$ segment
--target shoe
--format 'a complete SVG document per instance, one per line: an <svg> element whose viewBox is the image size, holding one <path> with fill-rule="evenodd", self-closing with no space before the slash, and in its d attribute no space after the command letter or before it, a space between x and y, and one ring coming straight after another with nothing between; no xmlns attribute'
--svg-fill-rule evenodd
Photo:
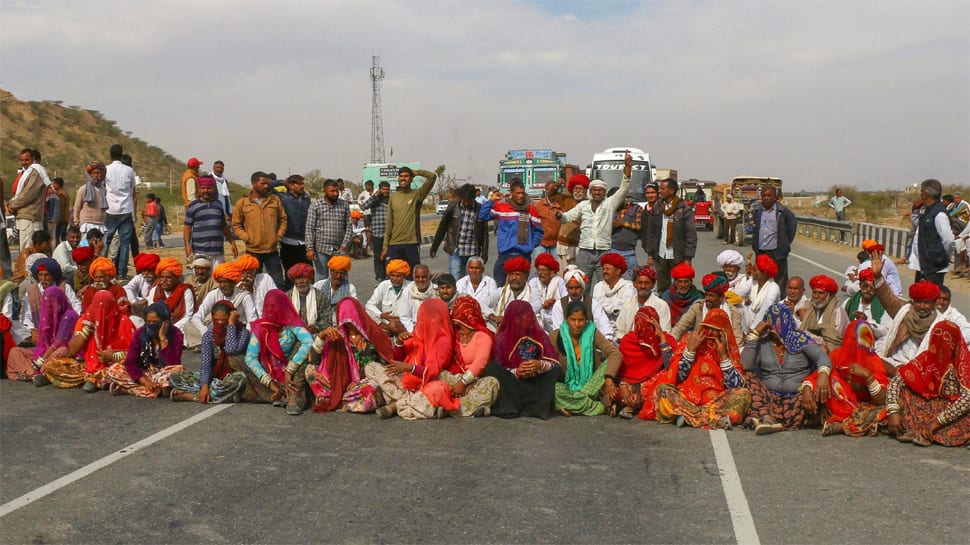
<svg viewBox="0 0 970 545"><path fill-rule="evenodd" d="M784 427L779 423L762 423L757 425L755 429L755 435L766 435L782 431Z"/></svg>
<svg viewBox="0 0 970 545"><path fill-rule="evenodd" d="M49 385L52 383L46 375L42 374L38 374L33 377L33 382L36 387L40 387Z"/></svg>
<svg viewBox="0 0 970 545"><path fill-rule="evenodd" d="M476 418L487 417L491 415L490 407L486 406L482 406L475 410L472 416Z"/></svg>
<svg viewBox="0 0 970 545"><path fill-rule="evenodd" d="M85 381L84 385L82 386L82 390L87 393L95 393L99 391L98 386L94 383L89 381Z"/></svg>
<svg viewBox="0 0 970 545"><path fill-rule="evenodd" d="M272 406L275 407L283 407L285 404L285 402L281 399L279 400L272 401Z"/></svg>
<svg viewBox="0 0 970 545"><path fill-rule="evenodd" d="M380 407L375 411L378 416L382 419L387 419L391 418L396 415L396 405L394 403Z"/></svg>
<svg viewBox="0 0 970 545"><path fill-rule="evenodd" d="M301 415L303 412L302 408L297 405L292 404L286 406L286 412L288 415L295 416Z"/></svg>
<svg viewBox="0 0 970 545"><path fill-rule="evenodd" d="M675 422L675 426L680 428L685 427L687 426L686 420L683 415L679 415L676 419Z"/></svg>
<svg viewBox="0 0 970 545"><path fill-rule="evenodd" d="M434 418L438 419L442 419L447 417L447 413L445 409L442 407L436 407L434 413Z"/></svg>
<svg viewBox="0 0 970 545"><path fill-rule="evenodd" d="M634 417L633 410L629 407L625 406L624 408L619 411L618 416L622 419L633 419Z"/></svg>

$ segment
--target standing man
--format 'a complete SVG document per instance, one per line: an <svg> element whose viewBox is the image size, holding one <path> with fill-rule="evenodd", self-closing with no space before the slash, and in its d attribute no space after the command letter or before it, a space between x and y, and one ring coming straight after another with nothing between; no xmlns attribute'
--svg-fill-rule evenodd
<svg viewBox="0 0 970 545"><path fill-rule="evenodd" d="M732 243L736 240L736 228L738 220L743 208L741 204L735 201L732 193L727 193L725 202L721 204L721 209L724 219L724 239L723 244L726 245Z"/></svg>
<svg viewBox="0 0 970 545"><path fill-rule="evenodd" d="M364 210L371 212L369 229L373 255L375 279L379 282L386 279L385 262L383 256L384 241L386 232L386 223L389 197L390 193L390 184L385 181L381 181L377 192L372 195L362 206Z"/></svg>
<svg viewBox="0 0 970 545"><path fill-rule="evenodd" d="M44 197L46 189L43 178L37 169L31 168L34 162L32 149L26 148L21 151L20 158L21 169L18 173L12 185L11 198L7 203L7 213L15 215L16 220L15 225L19 233L19 243L22 250L31 245L32 236L35 231L43 230L44 208Z"/></svg>
<svg viewBox="0 0 970 545"><path fill-rule="evenodd" d="M214 178L209 176L203 176L197 179L197 198L191 203L185 212L183 235L184 248L186 257L190 259L204 257L210 260L209 269L225 261L224 245L227 240L231 240L233 258L238 257L238 250L230 232L229 227L224 220L224 210L221 204L215 199L216 182Z"/></svg>
<svg viewBox="0 0 970 545"><path fill-rule="evenodd" d="M181 188L184 205L187 208L196 199L197 189L197 185L196 181L199 174L199 167L204 163L192 156L187 162L187 167L182 176L181 183Z"/></svg>
<svg viewBox="0 0 970 545"><path fill-rule="evenodd" d="M579 221L562 224L558 233L557 248L557 255L564 270L570 265L575 265L580 236L580 225ZM587 192L590 182L589 178L584 174L579 173L572 176L566 185L568 194L558 194L550 199L560 206L560 211L564 213L570 211L579 203L586 200Z"/></svg>
<svg viewBox="0 0 970 545"><path fill-rule="evenodd" d="M667 292L671 283L671 271L683 261L690 265L696 252L697 238L692 209L685 201L677 196L678 184L676 180L667 179L660 181L658 189L660 200L658 204L647 217L647 226L643 246L648 256L647 265L655 268L658 276L657 289L662 294Z"/></svg>
<svg viewBox="0 0 970 545"><path fill-rule="evenodd" d="M488 247L487 222L478 219L481 207L474 199L475 189L471 184L464 184L456 190L458 199L450 201L441 219L430 250L430 257L434 258L442 241L444 241L444 251L449 254L448 266L450 274L456 278L462 278L469 258L473 256L487 255Z"/></svg>
<svg viewBox="0 0 970 545"><path fill-rule="evenodd" d="M554 181L550 181L546 185L545 191L541 199L535 203L534 207L537 212L540 219L543 233L539 246L536 247L532 255L533 263L540 253L547 253L555 257L557 256L556 249L561 225L556 218L556 212L562 211L562 208L556 200L552 200L558 195L558 183Z"/></svg>
<svg viewBox="0 0 970 545"><path fill-rule="evenodd" d="M269 189L269 176L260 170L251 175L252 191L236 202L232 218L233 233L246 244L247 252L256 258L262 267L272 278L277 287L282 287L285 283L278 248L279 243L286 230L288 219L279 196Z"/></svg>
<svg viewBox="0 0 970 545"><path fill-rule="evenodd" d="M909 255L909 267L917 272L916 279L929 281L939 286L943 286L944 276L951 269L950 259L955 243L955 239L950 224L949 218L940 199L942 192L942 185L937 179L926 179L921 185L922 208L913 238L914 242ZM875 260L873 256L873 268L875 272Z"/></svg>
<svg viewBox="0 0 970 545"><path fill-rule="evenodd" d="M303 176L295 174L288 177L285 182L287 191L279 195L288 219L286 232L282 238L280 246L280 253L283 269L288 272L296 263L305 263L312 266L314 262L308 256L306 238L305 234L307 225L308 211L311 204L311 199L305 191L305 180ZM288 273L285 290L289 290L292 284Z"/></svg>
<svg viewBox="0 0 970 545"><path fill-rule="evenodd" d="M393 259L401 259L407 262L410 270L420 262L419 248L420 238L420 211L422 203L433 187L437 177L436 173L418 169L417 174L426 180L416 192L410 188L415 172L408 167L400 167L398 177L398 190L389 196L384 244L380 257L388 263Z"/></svg>
<svg viewBox="0 0 970 545"><path fill-rule="evenodd" d="M510 182L510 191L507 199L502 199L502 195L499 191L494 198L481 207L478 218L486 222L496 219L498 257L493 268L493 276L497 284L502 287L505 283L506 275L505 262L515 257L524 257L529 264L534 249L539 246L543 236L541 222L535 207L529 204L523 183L517 177Z"/></svg>
<svg viewBox="0 0 970 545"><path fill-rule="evenodd" d="M852 201L843 195L841 188L835 188L835 196L832 197L828 203L829 207L835 210L837 221L845 221L845 209L852 204Z"/></svg>
<svg viewBox="0 0 970 545"><path fill-rule="evenodd" d="M349 203L353 202L353 196L351 191L349 188L345 188L345 182L342 178L338 178L337 182L339 190L339 198L343 200L349 204Z"/></svg>
<svg viewBox="0 0 970 545"><path fill-rule="evenodd" d="M228 180L224 175L224 161L218 160L213 163L212 170L212 177L216 180L217 198L218 202L224 207L225 220L227 224L231 224L232 212L232 204Z"/></svg>
<svg viewBox="0 0 970 545"><path fill-rule="evenodd" d="M119 277L123 279L127 277L130 244L135 231L133 214L136 210L135 171L121 160L124 154L121 144L113 144L109 151L111 162L106 168L105 180L106 194L107 199L105 245L109 249L116 233L119 238L118 253L114 261Z"/></svg>
<svg viewBox="0 0 970 545"><path fill-rule="evenodd" d="M327 179L324 184L324 195L310 204L306 220L306 257L314 263L316 281L325 280L329 275L328 263L333 256L347 253L351 244L352 234L349 203L339 197L340 190L338 181Z"/></svg>
<svg viewBox="0 0 970 545"><path fill-rule="evenodd" d="M60 215L57 219L55 229L55 239L58 244L66 239L68 226L71 216L71 209L69 197L64 189L64 180L61 178L55 178L53 181L55 191L60 204Z"/></svg>
<svg viewBox="0 0 970 545"><path fill-rule="evenodd" d="M557 219L564 223L581 219L579 247L576 263L580 269L589 275L585 288L589 292L597 276L602 280L602 266L599 259L610 250L612 243L611 236L613 224L612 220L619 203L623 202L630 185L630 178L632 171L632 156L627 152L621 183L617 191L611 197L606 197L607 188L606 183L601 180L595 180L589 183L590 200L579 202L571 211L557 213Z"/></svg>
<svg viewBox="0 0 970 545"><path fill-rule="evenodd" d="M618 210L613 219L612 251L622 257L626 263L626 278L630 279L633 269L638 266L636 251L636 245L641 240L643 207L627 198L625 206Z"/></svg>
<svg viewBox="0 0 970 545"><path fill-rule="evenodd" d="M374 191L374 185L372 180L368 180L364 182L364 189L357 195L357 203L362 212L365 226L369 229L371 221L371 210L364 208L364 204L370 199Z"/></svg>
<svg viewBox="0 0 970 545"><path fill-rule="evenodd" d="M752 247L756 255L766 254L773 258L778 267L778 271L774 278L779 287L787 285L788 275L788 256L790 252L792 243L797 233L797 220L791 211L777 202L778 196L778 190L775 186L765 185L761 191L761 202L752 204L752 214L754 229Z"/></svg>

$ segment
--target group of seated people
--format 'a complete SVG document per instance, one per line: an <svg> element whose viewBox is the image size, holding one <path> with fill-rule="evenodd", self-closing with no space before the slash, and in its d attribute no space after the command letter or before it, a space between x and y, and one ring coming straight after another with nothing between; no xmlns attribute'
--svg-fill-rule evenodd
<svg viewBox="0 0 970 545"><path fill-rule="evenodd" d="M745 427L760 435L815 426L824 434L875 435L883 431L914 444L966 445L970 439L970 323L949 304L949 291L924 281L911 285L905 302L888 280L888 262L878 244L869 244L858 275L859 289L841 303L839 283L824 274L809 279L810 297L801 278L792 277L783 289L774 282L778 267L768 255L744 256L730 249L716 257L721 270L704 275L697 287L693 267L685 261L670 271L674 281L666 292L655 294L656 270L643 265L628 271L624 257L610 252L602 256L603 280L591 287L584 272L571 266L560 272L558 261L548 254L505 260L505 286L484 274L484 260L472 257L461 280L392 258L387 264L387 277L362 304L348 278L352 262L346 255L330 258L326 278L314 284L314 268L301 262L288 270L289 292L280 291L248 253L215 267L205 258L193 262L194 274L185 279L178 260L142 253L135 259L138 275L124 286L115 283L113 266L106 258L80 259L72 282L64 278L55 259L30 256L21 312L8 314L6 305L16 289L0 283L2 351L5 377L43 385L203 403L262 402L285 408L286 413L345 411L408 419L497 416L507 418L606 414L707 429ZM11 339L11 316L20 316L32 336L19 346ZM185 349L199 349L202 363L196 372L181 365Z"/></svg>

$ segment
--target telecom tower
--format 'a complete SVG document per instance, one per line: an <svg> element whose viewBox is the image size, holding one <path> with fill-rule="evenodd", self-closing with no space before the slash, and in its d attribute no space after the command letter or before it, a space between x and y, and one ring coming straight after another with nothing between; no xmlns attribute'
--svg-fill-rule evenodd
<svg viewBox="0 0 970 545"><path fill-rule="evenodd" d="M385 163L385 154L383 132L380 94L381 82L384 77L384 72L380 65L380 56L372 56L372 67L370 71L370 78L372 82L372 123L371 146L370 163Z"/></svg>

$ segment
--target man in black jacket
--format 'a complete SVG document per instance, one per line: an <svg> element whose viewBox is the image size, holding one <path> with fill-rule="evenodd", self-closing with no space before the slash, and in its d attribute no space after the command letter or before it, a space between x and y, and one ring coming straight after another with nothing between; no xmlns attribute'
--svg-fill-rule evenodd
<svg viewBox="0 0 970 545"><path fill-rule="evenodd" d="M456 278L464 276L468 257L479 256L487 260L488 246L487 223L477 218L482 205L475 201L476 189L472 184L464 184L456 190L457 198L450 201L440 221L430 249L430 257L434 258L440 245L444 240L444 251L449 254L449 273Z"/></svg>
<svg viewBox="0 0 970 545"><path fill-rule="evenodd" d="M778 266L778 272L775 278L776 283L780 286L787 286L788 276L788 270L787 259L791 249L791 244L797 233L797 222L793 213L778 202L779 192L775 186L765 185L761 190L761 202L753 204L751 208L754 229L752 247L756 255L767 254L774 259Z"/></svg>
<svg viewBox="0 0 970 545"><path fill-rule="evenodd" d="M663 294L671 284L670 270L685 260L689 265L696 254L697 237L692 208L676 195L678 187L677 180L662 180L659 185L660 199L650 212L644 211L642 222L646 221L646 229L642 229L642 245L648 256L647 265L655 268L657 272L657 292Z"/></svg>
<svg viewBox="0 0 970 545"><path fill-rule="evenodd" d="M944 276L951 267L950 256L953 250L955 240L946 210L941 201L942 185L937 179L927 179L921 183L921 197L923 205L915 229L909 262L909 267L917 271L916 281L927 280L939 286L943 286Z"/></svg>

